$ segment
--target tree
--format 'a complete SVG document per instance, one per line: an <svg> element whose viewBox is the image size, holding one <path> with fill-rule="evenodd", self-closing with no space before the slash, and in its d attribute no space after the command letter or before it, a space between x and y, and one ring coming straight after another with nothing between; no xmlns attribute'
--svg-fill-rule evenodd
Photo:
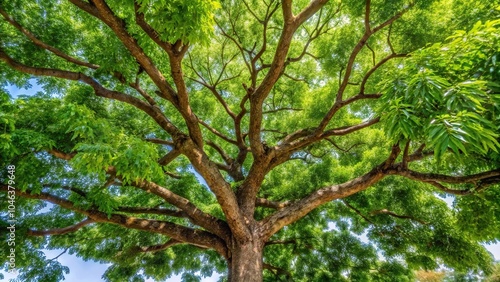
<svg viewBox="0 0 500 282"><path fill-rule="evenodd" d="M2 213L2 224L8 226L15 217L15 262L23 281L59 281L68 269L54 260L47 260L39 249L63 249L87 259L113 264L104 275L108 281L143 281L144 276L160 280L182 271L184 281L194 281L215 271L227 273L226 281L294 280L299 281L410 281L416 269L437 269L441 264L459 271L489 271L493 257L479 244L500 239L499 135L498 56L500 48L497 3L478 1L471 9L471 1L387 1L267 0L125 1L107 0L36 1L0 1L0 82L4 89L1 93L1 198L15 205L15 210ZM33 96L11 99L4 87L9 84L29 88L33 78L45 90ZM456 196L452 208L442 200L443 195ZM7 263L10 250L2 249L2 257Z"/></svg>
<svg viewBox="0 0 500 282"><path fill-rule="evenodd" d="M442 272L432 271L426 271L420 270L416 272L416 281L423 282L439 282L443 281L444 276L445 278L446 273L441 271Z"/></svg>

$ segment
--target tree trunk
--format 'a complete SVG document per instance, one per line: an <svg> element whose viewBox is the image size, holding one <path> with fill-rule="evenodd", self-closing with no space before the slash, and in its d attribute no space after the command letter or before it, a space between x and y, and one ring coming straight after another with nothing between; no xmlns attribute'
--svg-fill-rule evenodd
<svg viewBox="0 0 500 282"><path fill-rule="evenodd" d="M231 256L229 264L229 282L261 282L263 278L263 263L262 259L263 253L263 244L260 242L248 242L244 244L235 244L231 251L232 256Z"/></svg>

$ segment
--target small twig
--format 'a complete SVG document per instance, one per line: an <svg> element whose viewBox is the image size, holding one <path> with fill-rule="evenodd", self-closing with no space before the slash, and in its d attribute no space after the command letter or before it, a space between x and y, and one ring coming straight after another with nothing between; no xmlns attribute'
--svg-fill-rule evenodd
<svg viewBox="0 0 500 282"><path fill-rule="evenodd" d="M342 199L342 201L348 208L352 210L357 214L362 217L365 221L374 225L375 225L373 221L372 221L367 217L360 211L356 208L350 204L344 199Z"/></svg>
<svg viewBox="0 0 500 282"><path fill-rule="evenodd" d="M175 149L174 149L170 151L161 158L158 161L159 164L163 166L165 166L167 165L174 160L181 154L179 150Z"/></svg>
<svg viewBox="0 0 500 282"><path fill-rule="evenodd" d="M199 118L199 123L202 125L215 135L228 142L235 145L238 145L237 141L233 140L221 133L204 121L200 119Z"/></svg>
<svg viewBox="0 0 500 282"><path fill-rule="evenodd" d="M53 258L48 261L52 261L56 260L61 256L67 252L69 248L65 248L60 254Z"/></svg>
<svg viewBox="0 0 500 282"><path fill-rule="evenodd" d="M60 159L66 160L68 161L72 159L76 154L76 152L66 153L63 152L58 150L59 149L51 148L53 149L46 151L50 154Z"/></svg>
<svg viewBox="0 0 500 282"><path fill-rule="evenodd" d="M356 147L361 145L365 145L367 143L356 143L350 146L349 148L345 149L342 148L337 144L330 138L325 138L325 140L332 144L334 147L341 151L345 153L349 153L349 151Z"/></svg>
<svg viewBox="0 0 500 282"><path fill-rule="evenodd" d="M380 210L376 210L371 212L370 215L376 215L383 214L398 218L403 219L409 219L417 222L423 225L427 225L428 223L422 220L416 218L412 216L404 215L399 215L393 212L386 209L382 209Z"/></svg>

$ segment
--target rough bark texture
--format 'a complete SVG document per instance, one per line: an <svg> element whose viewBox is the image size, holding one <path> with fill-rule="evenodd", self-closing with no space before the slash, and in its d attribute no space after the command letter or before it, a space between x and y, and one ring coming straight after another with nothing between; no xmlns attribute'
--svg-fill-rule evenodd
<svg viewBox="0 0 500 282"><path fill-rule="evenodd" d="M231 250L231 254L232 256L229 263L229 282L255 282L262 281L263 275L263 244L261 240L247 242L242 244L236 243Z"/></svg>

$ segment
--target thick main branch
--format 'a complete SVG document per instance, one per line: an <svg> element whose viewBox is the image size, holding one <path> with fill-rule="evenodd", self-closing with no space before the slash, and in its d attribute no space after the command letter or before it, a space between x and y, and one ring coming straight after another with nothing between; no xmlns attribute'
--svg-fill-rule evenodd
<svg viewBox="0 0 500 282"><path fill-rule="evenodd" d="M169 203L184 211L193 221L196 224L224 239L229 240L230 236L230 232L226 223L208 214L203 212L188 200L172 192L171 191L152 182L142 181L132 184L135 186L147 192L152 193L162 198Z"/></svg>
<svg viewBox="0 0 500 282"><path fill-rule="evenodd" d="M399 145L394 145L389 156L386 161L377 166L367 173L344 183L325 187L317 190L307 196L280 210L269 216L260 222L260 234L264 240L268 239L283 227L292 223L300 219L319 206L333 200L344 198L366 189L381 180L389 171L400 152Z"/></svg>
<svg viewBox="0 0 500 282"><path fill-rule="evenodd" d="M115 91L104 88L104 87L91 77L81 73L57 69L32 67L20 63L16 61L9 56L0 47L0 60L4 61L8 65L14 69L21 72L38 76L46 76L75 81L80 81L92 87L96 95L101 97L121 101L129 104L144 112L150 116L166 131L173 136L177 136L182 134L164 115L159 108L151 105L135 97Z"/></svg>
<svg viewBox="0 0 500 282"><path fill-rule="evenodd" d="M72 202L68 200L45 192L41 192L37 194L32 191L27 189L26 191L16 191L16 196L26 198L43 200L86 216L91 220L98 223L109 223L118 225L127 228L156 233L166 235L179 241L206 248L214 249L223 256L227 256L226 246L222 239L208 232L202 230L190 228L166 221L136 218L118 214L109 214L92 209L87 210L77 206ZM0 184L0 191L9 192L8 185Z"/></svg>
<svg viewBox="0 0 500 282"><path fill-rule="evenodd" d="M382 179L385 175L380 165L369 172L350 181L343 183L322 188L312 193L308 196L278 211L261 222L262 230L262 235L265 241L266 240L275 233L285 226L290 224L300 219L314 209L325 203L333 200L347 197L360 191L364 190Z"/></svg>
<svg viewBox="0 0 500 282"><path fill-rule="evenodd" d="M127 30L125 21L117 17L104 0L95 0L90 3L78 0L70 0L73 4L93 16L97 18L110 27L123 44L136 59L137 61L150 77L158 88L160 89L161 96L174 104L177 104L176 92L173 89L168 83L163 75L151 59L140 46L135 38L130 35Z"/></svg>

